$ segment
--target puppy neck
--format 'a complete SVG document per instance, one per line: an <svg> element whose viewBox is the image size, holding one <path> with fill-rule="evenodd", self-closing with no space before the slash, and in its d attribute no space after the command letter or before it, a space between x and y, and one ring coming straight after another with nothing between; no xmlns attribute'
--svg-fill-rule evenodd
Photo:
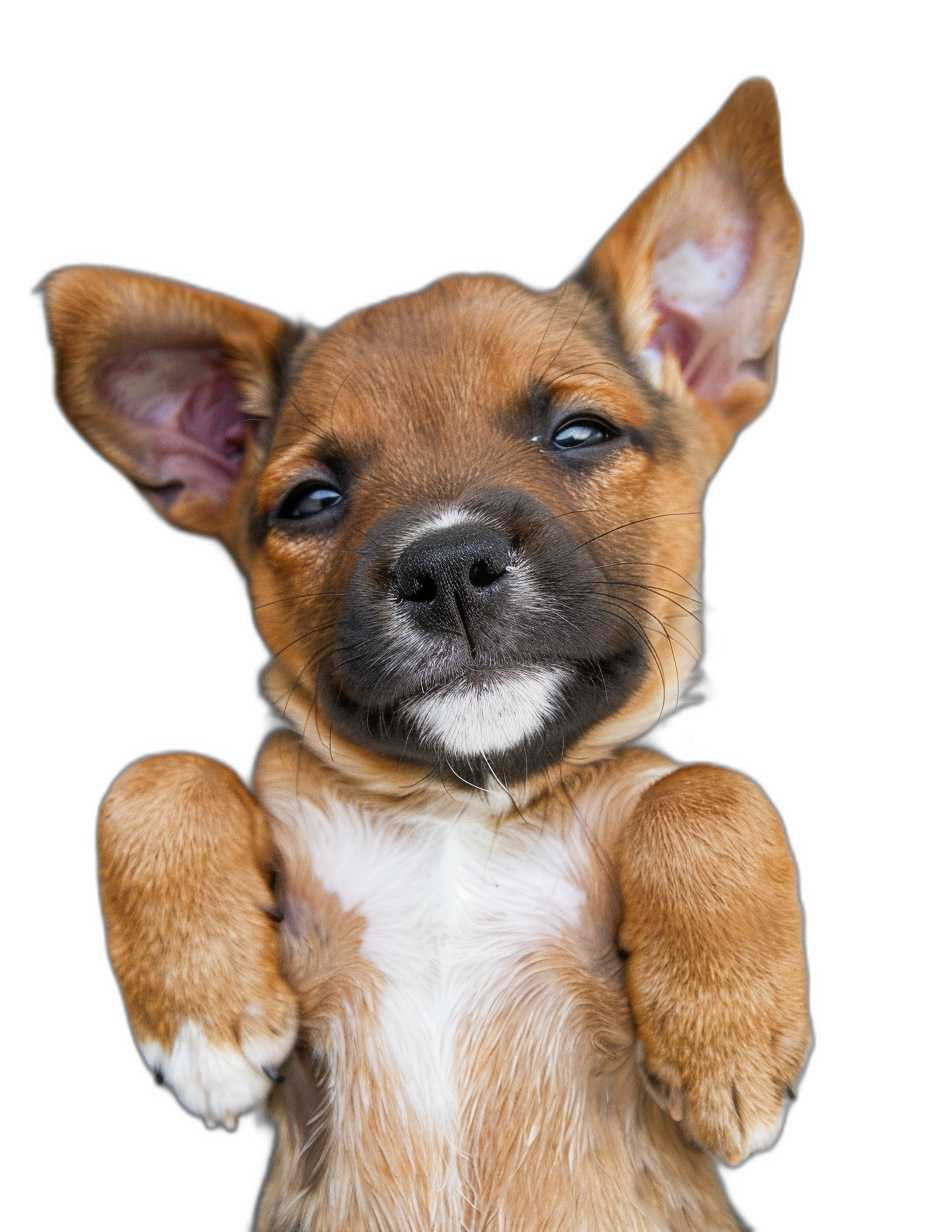
<svg viewBox="0 0 928 1232"><path fill-rule="evenodd" d="M556 764L548 766L524 780L503 783L491 772L480 782L469 782L446 766L430 766L388 757L345 739L272 660L262 676L262 691L291 731L273 733L269 741L284 740L297 750L296 795L319 773L335 776L348 790L374 798L381 804L387 801L409 808L422 808L436 814L481 816L496 825L510 818L515 824L542 806L545 797L569 785L570 779L597 764L614 760L676 708L700 700L686 694L691 679L700 680L695 654L669 689L666 678L644 690L631 709L609 716L584 733Z"/></svg>

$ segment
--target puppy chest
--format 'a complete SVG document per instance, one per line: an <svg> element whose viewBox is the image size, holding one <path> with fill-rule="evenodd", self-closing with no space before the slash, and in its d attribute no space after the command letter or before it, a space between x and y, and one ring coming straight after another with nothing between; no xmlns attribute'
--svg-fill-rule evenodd
<svg viewBox="0 0 928 1232"><path fill-rule="evenodd" d="M496 828L484 819L409 817L398 823L343 812L339 815L304 812L299 829L302 879L284 866L288 917L308 1028L323 1055L335 1098L365 1080L400 1105L422 1125L456 1137L456 1122L475 1087L499 1088L499 1068L531 1068L536 1076L563 1059L580 969L595 962L597 944L584 885L586 859L581 846L564 837L527 824Z"/></svg>

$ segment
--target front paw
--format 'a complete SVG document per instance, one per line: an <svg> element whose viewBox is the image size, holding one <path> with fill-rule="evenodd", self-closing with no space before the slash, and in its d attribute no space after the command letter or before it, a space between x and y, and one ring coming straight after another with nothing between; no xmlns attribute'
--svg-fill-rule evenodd
<svg viewBox="0 0 928 1232"><path fill-rule="evenodd" d="M233 1130L238 1116L262 1102L295 1044L297 1033L297 1005L295 995L278 971L276 920L254 903L224 904L225 913L198 922L196 934L183 946L177 944L172 964L146 970L145 982L122 980L131 1022L141 1053L158 1081L168 1086L187 1110L203 1119L210 1128L220 1123ZM118 960L111 927L111 951Z"/></svg>
<svg viewBox="0 0 928 1232"><path fill-rule="evenodd" d="M279 1081L279 1070L291 1052L296 1039L296 1015L291 1012L272 1025L254 1005L246 1005L240 1022L237 1041L229 1037L211 1039L194 1019L185 1019L179 1025L168 1048L153 1040L140 1043L140 1050L158 1082L168 1085L183 1106L211 1128L220 1123L230 1130L235 1128L238 1116L254 1107L265 1099L273 1083Z"/></svg>
<svg viewBox="0 0 928 1232"><path fill-rule="evenodd" d="M268 874L270 847L266 818L246 788L229 769L203 758L173 753L133 764L113 785L101 809L99 841L101 890L110 955L141 1052L158 1080L171 1087L184 1107L208 1123L234 1127L237 1116L261 1102L295 1043L297 1028L297 998L280 973L278 949L280 913L274 904Z"/></svg>
<svg viewBox="0 0 928 1232"><path fill-rule="evenodd" d="M750 1155L771 1146L778 1136L804 1062L809 1039L804 1008L790 1015L777 1006L773 990L744 989L728 998L720 990L708 991L704 998L651 1009L639 1022L638 1056L650 1093L695 1143L731 1164L738 1164Z"/></svg>
<svg viewBox="0 0 928 1232"><path fill-rule="evenodd" d="M809 1041L801 911L796 891L795 871L778 815L756 784L720 767L698 765L675 770L645 790L623 832L619 868L623 905L618 944L626 954L626 987L651 1091L694 1141L732 1164L771 1144L779 1132L786 1104L800 1074Z"/></svg>

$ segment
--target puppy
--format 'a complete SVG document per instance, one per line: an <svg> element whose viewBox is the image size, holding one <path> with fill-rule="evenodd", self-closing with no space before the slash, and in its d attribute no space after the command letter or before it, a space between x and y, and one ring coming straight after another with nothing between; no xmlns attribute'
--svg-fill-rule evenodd
<svg viewBox="0 0 928 1232"><path fill-rule="evenodd" d="M738 1229L710 1157L736 1162L775 1139L808 1045L801 916L792 862L776 812L752 781L712 765L682 766L630 744L675 705L699 657L700 508L706 485L738 433L771 395L777 336L796 270L801 230L780 169L777 107L769 84L750 80L608 233L576 275L548 294L496 277L453 277L316 331L222 296L122 271L72 267L45 282L59 398L70 419L174 526L219 537L248 578L257 626L272 652L263 687L286 724L265 742L249 790L225 767L192 754L151 757L128 767L105 797L99 824L100 875L109 949L138 1045L157 1078L209 1125L226 1124L266 1099L279 1133L256 1224L264 1232L541 1232L713 1232Z"/></svg>

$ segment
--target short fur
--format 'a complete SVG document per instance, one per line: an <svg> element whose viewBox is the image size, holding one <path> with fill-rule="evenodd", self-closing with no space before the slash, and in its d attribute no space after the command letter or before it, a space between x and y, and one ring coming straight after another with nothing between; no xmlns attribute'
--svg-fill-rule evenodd
<svg viewBox="0 0 928 1232"><path fill-rule="evenodd" d="M706 485L740 429L771 395L777 336L798 261L799 222L781 176L776 105L768 83L748 81L558 290L538 294L499 277L455 277L348 317L322 334L221 296L125 271L73 267L45 282L60 401L74 423L175 526L219 536L248 577L257 625L272 652L264 689L290 727L268 738L250 792L225 766L188 754L143 759L117 778L100 811L100 874L110 953L140 1049L158 1078L209 1124L227 1124L265 1098L280 1130L256 1225L264 1232L490 1232L705 1232L737 1228L710 1156L736 1162L775 1139L809 1044L800 915L793 864L776 812L752 781L718 766L679 766L629 744L677 702L699 656L700 509Z"/></svg>

